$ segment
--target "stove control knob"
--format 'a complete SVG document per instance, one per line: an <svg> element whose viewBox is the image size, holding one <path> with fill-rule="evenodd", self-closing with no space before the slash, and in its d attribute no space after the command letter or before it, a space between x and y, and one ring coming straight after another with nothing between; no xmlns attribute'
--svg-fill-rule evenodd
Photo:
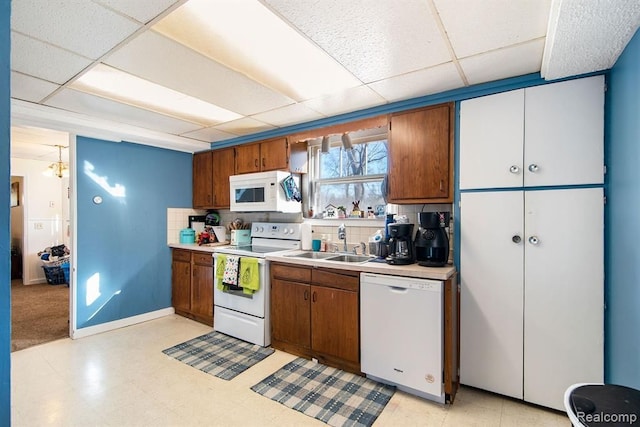
<svg viewBox="0 0 640 427"><path fill-rule="evenodd" d="M289 234L293 235L294 231L293 228L289 228L288 230Z"/></svg>
<svg viewBox="0 0 640 427"><path fill-rule="evenodd" d="M288 233L288 229L284 228L283 227L282 233L285 235L289 234Z"/></svg>

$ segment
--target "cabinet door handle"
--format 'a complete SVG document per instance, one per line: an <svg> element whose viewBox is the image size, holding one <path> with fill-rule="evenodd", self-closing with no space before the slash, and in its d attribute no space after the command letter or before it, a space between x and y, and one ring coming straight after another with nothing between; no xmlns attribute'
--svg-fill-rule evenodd
<svg viewBox="0 0 640 427"><path fill-rule="evenodd" d="M257 160L256 158L254 163L256 168L259 166L258 159Z"/></svg>
<svg viewBox="0 0 640 427"><path fill-rule="evenodd" d="M516 165L512 165L509 170L510 172L514 174L518 174L520 170L520 168Z"/></svg>
<svg viewBox="0 0 640 427"><path fill-rule="evenodd" d="M512 241L517 244L521 242L521 237L519 235L515 235L512 237Z"/></svg>
<svg viewBox="0 0 640 427"><path fill-rule="evenodd" d="M309 292L310 291L306 290L304 292L304 299L305 301L308 300L309 296Z"/></svg>
<svg viewBox="0 0 640 427"><path fill-rule="evenodd" d="M536 164L531 164L528 166L528 170L533 173L537 172L539 169L538 165Z"/></svg>
<svg viewBox="0 0 640 427"><path fill-rule="evenodd" d="M312 294L312 302L316 302L317 298L317 293L314 291Z"/></svg>
<svg viewBox="0 0 640 427"><path fill-rule="evenodd" d="M440 183L440 191L443 192L444 190L444 182L441 178Z"/></svg>
<svg viewBox="0 0 640 427"><path fill-rule="evenodd" d="M538 245L539 243L540 242L538 237L536 236L530 236L528 240L530 244L534 245Z"/></svg>
<svg viewBox="0 0 640 427"><path fill-rule="evenodd" d="M262 166L265 167L265 158L262 158Z"/></svg>

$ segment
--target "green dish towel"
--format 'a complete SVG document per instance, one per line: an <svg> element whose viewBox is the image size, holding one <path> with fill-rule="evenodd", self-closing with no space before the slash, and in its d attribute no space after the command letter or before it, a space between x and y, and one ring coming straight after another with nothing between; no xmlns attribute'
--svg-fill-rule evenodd
<svg viewBox="0 0 640 427"><path fill-rule="evenodd" d="M223 278L227 260L227 256L223 254L218 254L217 258L216 271L216 285L217 289L222 290L226 289L223 283Z"/></svg>
<svg viewBox="0 0 640 427"><path fill-rule="evenodd" d="M248 294L252 294L259 289L260 285L259 281L258 262L258 258L250 258L244 257L240 259L240 282L239 286L243 287L243 293Z"/></svg>

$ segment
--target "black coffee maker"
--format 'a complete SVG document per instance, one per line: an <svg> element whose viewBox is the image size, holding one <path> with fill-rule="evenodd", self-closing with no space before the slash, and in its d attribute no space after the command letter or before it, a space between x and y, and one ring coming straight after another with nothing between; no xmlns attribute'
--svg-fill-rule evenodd
<svg viewBox="0 0 640 427"><path fill-rule="evenodd" d="M391 223L387 225L389 234L389 242L388 255L386 258L386 263L396 265L413 264L415 261L414 251L413 232L414 224L406 223Z"/></svg>
<svg viewBox="0 0 640 427"><path fill-rule="evenodd" d="M418 215L419 228L415 237L415 244L416 260L420 266L435 267L442 267L447 263L449 255L449 240L445 229L448 225L450 220L450 212L420 212Z"/></svg>

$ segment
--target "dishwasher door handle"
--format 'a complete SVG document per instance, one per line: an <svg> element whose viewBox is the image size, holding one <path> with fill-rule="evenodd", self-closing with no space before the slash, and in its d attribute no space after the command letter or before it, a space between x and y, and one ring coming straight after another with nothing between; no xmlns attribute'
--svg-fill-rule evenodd
<svg viewBox="0 0 640 427"><path fill-rule="evenodd" d="M408 291L408 289L404 287L390 286L389 287L390 291L396 293L407 293Z"/></svg>

